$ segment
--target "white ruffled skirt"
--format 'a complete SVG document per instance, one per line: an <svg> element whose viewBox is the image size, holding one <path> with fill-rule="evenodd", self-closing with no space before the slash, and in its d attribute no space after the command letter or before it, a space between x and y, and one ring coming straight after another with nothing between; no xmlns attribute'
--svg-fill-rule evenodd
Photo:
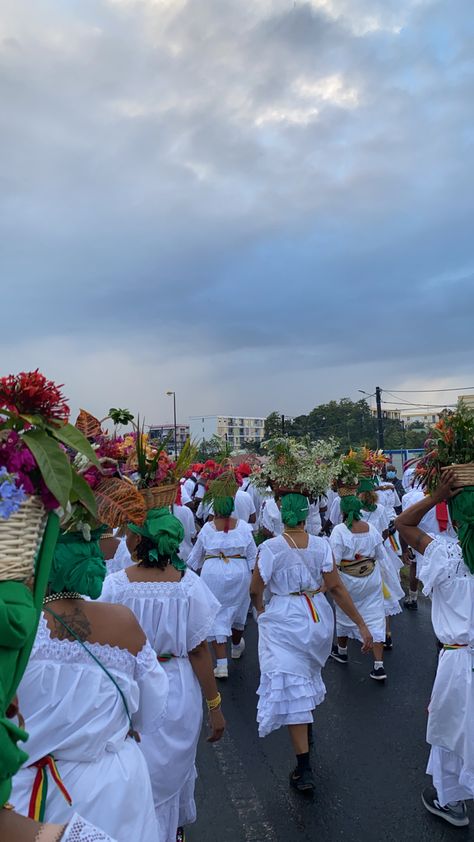
<svg viewBox="0 0 474 842"><path fill-rule="evenodd" d="M305 598L301 596L287 596L274 595L264 613L259 616L259 655L261 678L258 694L257 719L259 726L259 735L262 737L283 726L313 722L313 710L325 699L326 689L320 672L330 654L334 625L333 611L323 594L317 594L311 599L318 618L316 622Z"/></svg>

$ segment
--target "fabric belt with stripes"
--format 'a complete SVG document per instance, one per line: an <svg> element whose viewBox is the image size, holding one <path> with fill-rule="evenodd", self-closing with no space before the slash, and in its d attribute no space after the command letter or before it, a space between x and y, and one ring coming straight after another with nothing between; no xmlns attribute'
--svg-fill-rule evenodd
<svg viewBox="0 0 474 842"><path fill-rule="evenodd" d="M316 623L320 621L319 615L316 609L312 600L312 597L321 592L321 588L319 588L314 590L310 589L306 589L298 592L292 592L288 595L293 596L302 596L305 600L309 610L312 620Z"/></svg>
<svg viewBox="0 0 474 842"><path fill-rule="evenodd" d="M28 817L37 821L42 822L44 819L48 787L48 769L53 779L69 806L72 806L72 799L62 781L53 756L49 754L32 764L30 768L36 767L37 770L32 789L29 804Z"/></svg>

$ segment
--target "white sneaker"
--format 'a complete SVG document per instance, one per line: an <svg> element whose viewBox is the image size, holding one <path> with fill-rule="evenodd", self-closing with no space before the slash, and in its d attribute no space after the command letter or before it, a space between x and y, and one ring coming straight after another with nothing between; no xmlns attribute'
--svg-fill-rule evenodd
<svg viewBox="0 0 474 842"><path fill-rule="evenodd" d="M239 659L243 653L245 649L245 641L243 637L238 645L231 645L231 659Z"/></svg>
<svg viewBox="0 0 474 842"><path fill-rule="evenodd" d="M226 679L228 678L228 666L226 665L219 665L214 668L214 674L215 678Z"/></svg>

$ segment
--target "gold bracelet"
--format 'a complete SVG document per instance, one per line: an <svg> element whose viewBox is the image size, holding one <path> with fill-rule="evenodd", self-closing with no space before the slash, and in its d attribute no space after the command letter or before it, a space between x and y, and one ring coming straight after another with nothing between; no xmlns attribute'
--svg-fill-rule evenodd
<svg viewBox="0 0 474 842"><path fill-rule="evenodd" d="M221 703L221 695L219 692L216 697L214 699L210 700L206 700L207 706L209 711L212 711L220 707Z"/></svg>

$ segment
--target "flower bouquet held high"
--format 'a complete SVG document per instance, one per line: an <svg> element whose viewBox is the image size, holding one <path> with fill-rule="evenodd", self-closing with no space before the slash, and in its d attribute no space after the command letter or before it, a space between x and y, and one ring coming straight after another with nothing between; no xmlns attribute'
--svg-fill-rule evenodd
<svg viewBox="0 0 474 842"><path fill-rule="evenodd" d="M324 493L337 475L338 461L336 457L337 445L335 440L311 442L308 438L297 439L290 437L276 437L267 441L263 446L267 455L261 471L253 473L250 482L263 491L270 485L275 494L279 496L288 493L296 492L311 497L316 497Z"/></svg>
<svg viewBox="0 0 474 842"><path fill-rule="evenodd" d="M49 513L60 508L66 509L70 501L89 500L90 490L86 482L71 466L67 451L84 454L93 463L97 463L97 458L87 439L68 422L69 409L59 388L37 370L0 378L0 579L27 580L33 571L36 555L41 544Z"/></svg>
<svg viewBox="0 0 474 842"><path fill-rule="evenodd" d="M425 453L417 463L415 475L423 487L430 492L437 487L444 471L449 469L453 470L456 477L456 483L458 487L474 486L474 414L461 399L455 411L445 415L432 429L425 444Z"/></svg>

